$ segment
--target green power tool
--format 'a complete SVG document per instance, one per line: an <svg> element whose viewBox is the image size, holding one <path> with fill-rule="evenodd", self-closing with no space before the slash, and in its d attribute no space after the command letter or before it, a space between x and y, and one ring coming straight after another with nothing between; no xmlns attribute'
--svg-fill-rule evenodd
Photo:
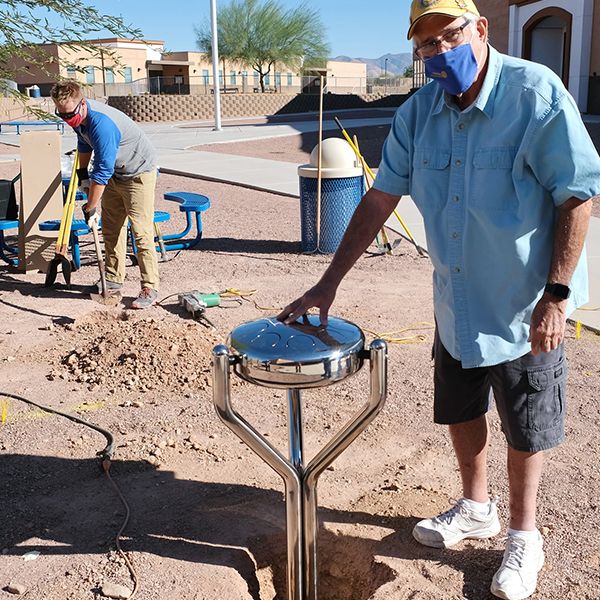
<svg viewBox="0 0 600 600"><path fill-rule="evenodd" d="M221 296L217 293L204 293L194 290L189 292L178 294L179 304L185 308L185 310L191 314L193 318L201 319L207 322L210 326L214 328L214 325L206 318L205 313L206 308L218 306L221 304Z"/></svg>

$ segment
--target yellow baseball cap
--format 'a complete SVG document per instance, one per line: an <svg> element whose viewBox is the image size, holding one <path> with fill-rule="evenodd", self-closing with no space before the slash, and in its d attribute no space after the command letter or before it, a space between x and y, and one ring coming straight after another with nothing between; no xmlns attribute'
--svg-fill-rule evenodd
<svg viewBox="0 0 600 600"><path fill-rule="evenodd" d="M452 17L458 17L464 14L469 13L479 16L478 10L472 0L413 0L411 5L410 20L410 25L407 36L409 40L412 38L415 25L422 18L428 15L438 14L445 15Z"/></svg>

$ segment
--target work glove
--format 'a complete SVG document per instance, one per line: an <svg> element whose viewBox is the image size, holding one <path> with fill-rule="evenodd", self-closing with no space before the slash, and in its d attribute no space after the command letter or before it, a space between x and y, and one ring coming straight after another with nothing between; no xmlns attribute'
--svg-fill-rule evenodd
<svg viewBox="0 0 600 600"><path fill-rule="evenodd" d="M98 217L96 208L91 208L88 212L88 205L86 202L82 207L83 216L85 221L87 225L91 225L93 223L98 221Z"/></svg>
<svg viewBox="0 0 600 600"><path fill-rule="evenodd" d="M89 176L87 168L80 168L76 170L78 181L78 190L87 196L89 192L90 182Z"/></svg>

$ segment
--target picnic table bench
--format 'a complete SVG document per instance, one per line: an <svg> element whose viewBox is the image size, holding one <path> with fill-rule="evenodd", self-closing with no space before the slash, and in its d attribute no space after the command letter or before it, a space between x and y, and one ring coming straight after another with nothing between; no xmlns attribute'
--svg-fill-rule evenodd
<svg viewBox="0 0 600 600"><path fill-rule="evenodd" d="M2 131L2 127L11 126L16 127L16 131L17 135L20 135L20 128L26 126L41 126L56 125L57 129L64 133L64 121L60 120L39 120L37 121L14 121L0 122L0 134Z"/></svg>
<svg viewBox="0 0 600 600"><path fill-rule="evenodd" d="M231 87L219 88L220 93L225 93L223 94L232 93L239 93L239 88L234 86L229 86ZM211 94L214 94L214 88L211 88Z"/></svg>

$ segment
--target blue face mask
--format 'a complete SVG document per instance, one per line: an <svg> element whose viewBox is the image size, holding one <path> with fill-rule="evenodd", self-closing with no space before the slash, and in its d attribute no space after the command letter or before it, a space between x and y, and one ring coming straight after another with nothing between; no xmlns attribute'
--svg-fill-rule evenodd
<svg viewBox="0 0 600 600"><path fill-rule="evenodd" d="M459 46L448 51L434 56L424 61L425 72L428 77L436 80L439 85L447 92L452 95L462 94L471 87L475 79L478 65L470 43Z"/></svg>

